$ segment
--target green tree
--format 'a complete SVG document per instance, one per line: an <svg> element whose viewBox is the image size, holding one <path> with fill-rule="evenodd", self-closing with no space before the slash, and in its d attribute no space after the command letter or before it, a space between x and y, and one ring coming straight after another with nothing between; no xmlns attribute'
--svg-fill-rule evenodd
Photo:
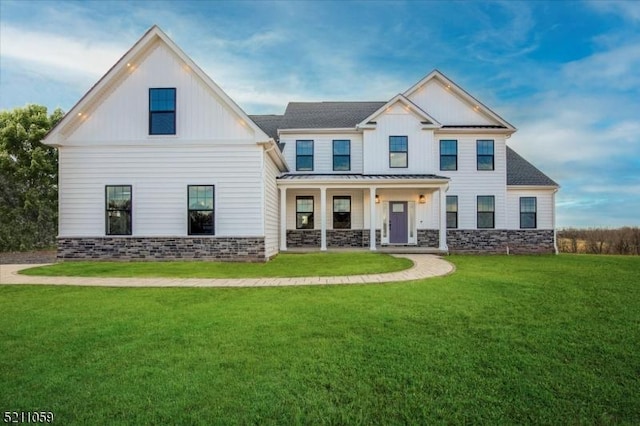
<svg viewBox="0 0 640 426"><path fill-rule="evenodd" d="M46 107L37 105L28 105L23 108L0 111L0 251L25 250L49 246L54 243L57 232L57 192L58 158L56 149L42 144L41 141L49 130L63 117L64 113L58 108L49 116Z"/></svg>

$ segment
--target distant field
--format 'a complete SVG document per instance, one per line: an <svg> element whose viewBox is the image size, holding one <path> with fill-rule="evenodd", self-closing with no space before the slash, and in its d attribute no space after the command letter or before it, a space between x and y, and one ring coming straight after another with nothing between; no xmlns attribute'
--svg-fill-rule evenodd
<svg viewBox="0 0 640 426"><path fill-rule="evenodd" d="M450 256L457 269L453 275L420 281L377 285L223 289L201 288L97 288L30 286L0 286L0 406L3 411L52 410L57 424L400 424L640 424L640 257L562 255L558 256Z"/></svg>

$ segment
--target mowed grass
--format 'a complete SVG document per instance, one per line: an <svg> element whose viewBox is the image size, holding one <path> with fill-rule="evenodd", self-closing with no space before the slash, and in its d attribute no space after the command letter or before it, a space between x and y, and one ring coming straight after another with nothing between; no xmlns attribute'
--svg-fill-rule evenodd
<svg viewBox="0 0 640 426"><path fill-rule="evenodd" d="M428 280L377 285L218 289L206 288L148 289L23 286L0 286L0 410L53 410L58 424L489 424L640 424L640 257L610 257L561 255L536 257L516 256L454 256L447 258L457 266L456 274Z"/></svg>
<svg viewBox="0 0 640 426"><path fill-rule="evenodd" d="M384 273L405 270L414 264L406 258L398 258L385 254L365 252L345 252L341 253L306 253L280 254L274 259L265 263L215 262L195 262L181 261L159 262L63 262L52 265L27 269L20 272L26 275L99 277L159 277L182 278L242 278L275 277L332 276Z"/></svg>

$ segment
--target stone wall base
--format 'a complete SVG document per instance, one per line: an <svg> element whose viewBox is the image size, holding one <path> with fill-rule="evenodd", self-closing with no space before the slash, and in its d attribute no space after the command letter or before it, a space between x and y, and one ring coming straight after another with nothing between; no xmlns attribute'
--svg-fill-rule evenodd
<svg viewBox="0 0 640 426"><path fill-rule="evenodd" d="M57 259L62 260L83 260L134 261L147 260L151 261L166 260L205 260L262 262L266 261L264 237L132 237L66 238L58 238L58 248Z"/></svg>
<svg viewBox="0 0 640 426"><path fill-rule="evenodd" d="M496 230L492 229L488 230L459 230L449 229L447 232L447 242L450 253L487 253L504 254L508 253L513 254L538 254L555 253L554 242L554 230Z"/></svg>
<svg viewBox="0 0 640 426"><path fill-rule="evenodd" d="M370 233L370 229L327 229L326 233L327 239L327 248L356 248L369 247ZM286 230L287 240L287 247L292 248L319 248L321 245L321 230ZM376 230L377 245L380 246L380 230Z"/></svg>

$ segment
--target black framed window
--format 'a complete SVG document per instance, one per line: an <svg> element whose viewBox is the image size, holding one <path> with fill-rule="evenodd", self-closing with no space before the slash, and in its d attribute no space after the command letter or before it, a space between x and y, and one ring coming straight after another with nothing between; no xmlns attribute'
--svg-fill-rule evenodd
<svg viewBox="0 0 640 426"><path fill-rule="evenodd" d="M477 170L494 170L494 140L477 140Z"/></svg>
<svg viewBox="0 0 640 426"><path fill-rule="evenodd" d="M333 199L333 229L351 229L351 196L334 196Z"/></svg>
<svg viewBox="0 0 640 426"><path fill-rule="evenodd" d="M313 171L314 159L314 152L313 140L296 140L296 171Z"/></svg>
<svg viewBox="0 0 640 426"><path fill-rule="evenodd" d="M314 200L313 196L296 196L296 229L314 229Z"/></svg>
<svg viewBox="0 0 640 426"><path fill-rule="evenodd" d="M457 170L457 140L440 140L440 170Z"/></svg>
<svg viewBox="0 0 640 426"><path fill-rule="evenodd" d="M537 197L520 197L520 228L524 229L537 227Z"/></svg>
<svg viewBox="0 0 640 426"><path fill-rule="evenodd" d="M389 136L389 168L408 168L408 136Z"/></svg>
<svg viewBox="0 0 640 426"><path fill-rule="evenodd" d="M333 140L333 171L350 171L350 140Z"/></svg>
<svg viewBox="0 0 640 426"><path fill-rule="evenodd" d="M495 196L477 196L477 228L495 228Z"/></svg>
<svg viewBox="0 0 640 426"><path fill-rule="evenodd" d="M132 185L106 185L105 190L106 226L106 235L132 235Z"/></svg>
<svg viewBox="0 0 640 426"><path fill-rule="evenodd" d="M446 218L447 228L451 228L453 229L458 228L458 196L446 196Z"/></svg>
<svg viewBox="0 0 640 426"><path fill-rule="evenodd" d="M149 135L176 135L176 88L149 88Z"/></svg>
<svg viewBox="0 0 640 426"><path fill-rule="evenodd" d="M214 185L188 185L188 235L214 235L215 231L215 218L214 214L215 206L215 202Z"/></svg>

